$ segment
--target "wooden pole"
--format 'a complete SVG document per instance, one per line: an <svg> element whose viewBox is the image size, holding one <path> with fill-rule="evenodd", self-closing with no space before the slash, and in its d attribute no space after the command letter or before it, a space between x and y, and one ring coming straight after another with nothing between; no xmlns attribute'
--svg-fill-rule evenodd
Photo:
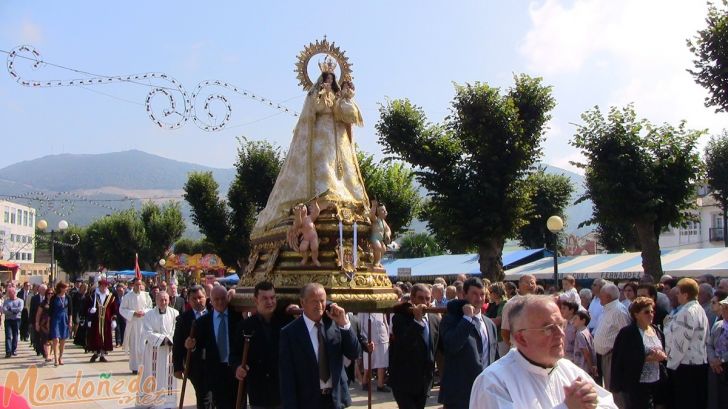
<svg viewBox="0 0 728 409"><path fill-rule="evenodd" d="M442 314L447 313L447 309L442 307L427 307L423 309L423 313L431 313ZM292 308L287 310L286 309L286 313L290 315L303 315L303 309L299 308ZM389 313L392 309L386 309L384 310L378 310L377 312ZM362 312L364 311L359 311Z"/></svg>
<svg viewBox="0 0 728 409"><path fill-rule="evenodd" d="M367 355L369 374L367 381L368 383L368 409L372 409L372 380L373 376L372 359L372 351L368 351ZM368 324L368 342L371 343L372 333L371 315L369 313L369 319L367 320Z"/></svg>
<svg viewBox="0 0 728 409"><path fill-rule="evenodd" d="M238 386L236 402L236 409L244 409L247 404L245 396L245 377L238 381ZM244 369L247 365L251 335L244 335L244 340L243 353L241 365Z"/></svg>
<svg viewBox="0 0 728 409"><path fill-rule="evenodd" d="M188 349L186 355L184 365L183 377L181 390L181 394L179 406L179 409L183 409L186 387L187 380L189 375L190 365L192 350ZM193 321L191 327L190 331L189 338L195 338L195 321Z"/></svg>

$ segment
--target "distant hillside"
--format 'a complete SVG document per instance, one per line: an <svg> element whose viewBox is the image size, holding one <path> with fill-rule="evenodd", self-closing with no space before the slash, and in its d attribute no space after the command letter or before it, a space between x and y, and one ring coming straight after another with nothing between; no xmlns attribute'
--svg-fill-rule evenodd
<svg viewBox="0 0 728 409"><path fill-rule="evenodd" d="M219 185L221 195L226 195L236 170L214 168L173 160L136 150L129 151L101 154L66 154L46 156L38 159L16 163L0 170L0 198L32 206L37 209L39 216L48 219L50 225L55 225L62 217L72 224L84 226L99 218L118 210L141 207L141 198L162 198L156 202L181 201L188 228L184 235L195 239L201 236L191 221L189 207L182 198L184 182L191 171L211 171ZM578 224L591 217L591 201L575 206L570 206L567 210L566 232L582 235L588 232L589 228L577 229ZM575 192L572 202L584 193L584 176L545 164L547 173L564 174L574 182ZM426 222L414 221L410 227L417 232L426 231ZM10 198L6 196L19 196L45 199ZM421 194L426 196L426 191L420 187Z"/></svg>
<svg viewBox="0 0 728 409"><path fill-rule="evenodd" d="M32 206L38 210L39 216L48 219L50 225L55 225L62 217L72 224L84 226L107 214L132 207L141 208L141 198L165 198L155 201L164 202L171 200L182 202L182 211L187 220L186 236L195 238L201 236L190 220L190 207L182 200L183 187L189 173L195 171L211 171L219 184L221 194L226 194L235 174L234 169L218 169L169 159L136 150L102 154L65 154L48 156L33 160L20 162L0 169L0 194L4 196L21 196L29 198L9 198L8 200Z"/></svg>
<svg viewBox="0 0 728 409"><path fill-rule="evenodd" d="M6 180L35 187L40 190L65 191L83 190L110 187L133 190L158 189L180 189L186 181L188 173L192 171L212 171L217 181L223 186L228 187L234 176L233 169L215 169L200 165L177 161L135 150L102 154L68 154L52 155L33 160L16 163L0 170L0 179Z"/></svg>

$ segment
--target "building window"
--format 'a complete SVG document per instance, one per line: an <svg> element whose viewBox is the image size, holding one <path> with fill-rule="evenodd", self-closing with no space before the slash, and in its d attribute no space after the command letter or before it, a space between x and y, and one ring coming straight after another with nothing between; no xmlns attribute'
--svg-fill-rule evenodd
<svg viewBox="0 0 728 409"><path fill-rule="evenodd" d="M22 210L18 209L17 210L17 223L18 225L22 225Z"/></svg>
<svg viewBox="0 0 728 409"><path fill-rule="evenodd" d="M10 223L12 224L16 224L16 214L13 210L10 214Z"/></svg>
<svg viewBox="0 0 728 409"><path fill-rule="evenodd" d="M29 225L28 222L29 220L28 215L28 211L23 211L23 224L24 226L28 226Z"/></svg>
<svg viewBox="0 0 728 409"><path fill-rule="evenodd" d="M10 221L10 212L8 207L5 207L4 210L4 223L9 223Z"/></svg>
<svg viewBox="0 0 728 409"><path fill-rule="evenodd" d="M691 221L687 222L686 226L680 229L680 235L683 236L699 236L700 234L700 229L701 227L699 222L696 222Z"/></svg>

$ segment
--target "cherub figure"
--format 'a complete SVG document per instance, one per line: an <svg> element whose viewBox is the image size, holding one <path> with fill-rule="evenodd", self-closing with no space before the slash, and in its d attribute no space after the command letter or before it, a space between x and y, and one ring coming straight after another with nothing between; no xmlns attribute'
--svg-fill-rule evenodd
<svg viewBox="0 0 728 409"><path fill-rule="evenodd" d="M376 200L371 200L371 212L370 217L372 224L370 241L373 252L373 267L382 267L381 260L386 250L386 245L391 242L391 231L385 219L388 213L384 204L380 203Z"/></svg>
<svg viewBox="0 0 728 409"><path fill-rule="evenodd" d="M311 213L308 212L308 206L302 203L294 207L294 223L288 234L288 240L290 247L299 252L302 256L301 265L307 265L310 250L311 256L311 260L315 266L321 266L318 259L319 251L319 241L317 232L314 224L320 213L320 208L317 199L311 206Z"/></svg>

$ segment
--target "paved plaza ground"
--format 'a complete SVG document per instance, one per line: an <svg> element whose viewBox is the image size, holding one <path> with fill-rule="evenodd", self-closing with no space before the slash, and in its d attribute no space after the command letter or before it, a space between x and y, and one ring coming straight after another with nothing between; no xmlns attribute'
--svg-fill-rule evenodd
<svg viewBox="0 0 728 409"><path fill-rule="evenodd" d="M52 363L44 364L41 357L37 357L30 347L28 342L20 342L18 348L18 356L7 359L0 355L0 385L5 386L7 381L16 376L20 385L26 379L30 382L23 395L33 407L64 408L74 409L99 408L135 408L133 397L127 389L134 378L129 371L127 356L122 349L117 348L108 357L109 363L89 363L90 354L85 354L83 349L71 344L64 355L65 365L54 367ZM44 395L50 395L54 385L64 385L64 390L69 390L76 382L79 386L81 397L72 401L64 400L56 394L55 399ZM373 392L373 408L383 409L397 407L390 393ZM352 387L350 391L353 399L352 407L367 408L367 394L358 387ZM185 408L195 408L193 386L188 383L185 395ZM433 391L433 395L428 402L428 408L438 408L436 401L437 391ZM35 402L30 399L30 387L34 384L36 389L32 392L36 398ZM4 350L4 325L0 335L0 344ZM35 377L31 376L33 372L33 367L37 368ZM62 386L56 386L57 391Z"/></svg>

